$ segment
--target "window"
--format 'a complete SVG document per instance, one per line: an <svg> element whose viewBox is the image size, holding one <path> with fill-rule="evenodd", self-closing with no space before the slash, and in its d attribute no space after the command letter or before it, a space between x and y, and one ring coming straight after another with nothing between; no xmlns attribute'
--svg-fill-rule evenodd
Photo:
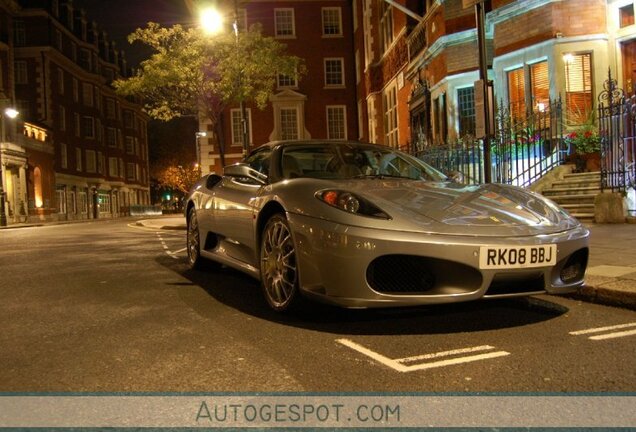
<svg viewBox="0 0 636 432"><path fill-rule="evenodd" d="M322 9L322 31L323 36L342 36L341 13L341 9L338 7L326 7Z"/></svg>
<svg viewBox="0 0 636 432"><path fill-rule="evenodd" d="M241 120L241 109L231 109L232 133L232 146L243 146L243 130ZM248 141L251 142L251 116L250 110L246 110L246 122Z"/></svg>
<svg viewBox="0 0 636 432"><path fill-rule="evenodd" d="M133 129L134 125L133 113L132 112L128 110L124 110L123 113L124 120L124 124L126 128Z"/></svg>
<svg viewBox="0 0 636 432"><path fill-rule="evenodd" d="M281 74L278 74L278 78L277 82L278 84L278 88L295 88L297 87L297 83L296 78Z"/></svg>
<svg viewBox="0 0 636 432"><path fill-rule="evenodd" d="M544 60L534 63L525 65L519 68L507 72L509 104L510 102L510 113L513 120L520 120L525 118L529 112L543 111L549 105L550 91L548 67L548 62Z"/></svg>
<svg viewBox="0 0 636 432"><path fill-rule="evenodd" d="M327 139L342 140L346 139L346 106L327 106Z"/></svg>
<svg viewBox="0 0 636 432"><path fill-rule="evenodd" d="M394 84L383 93L384 115L385 146L386 145L393 147L397 147L399 143L398 140L398 129L397 106L397 88Z"/></svg>
<svg viewBox="0 0 636 432"><path fill-rule="evenodd" d="M468 135L475 135L476 118L474 98L474 87L465 87L457 90L457 102L459 126L459 133L460 137Z"/></svg>
<svg viewBox="0 0 636 432"><path fill-rule="evenodd" d="M584 53L582 54L567 54L564 56L565 68L565 77L566 115L566 119L569 124L582 124L587 120L592 110L592 62L591 53Z"/></svg>
<svg viewBox="0 0 636 432"><path fill-rule="evenodd" d="M275 35L278 37L295 37L294 9L288 8L283 9L274 9L275 17Z"/></svg>
<svg viewBox="0 0 636 432"><path fill-rule="evenodd" d="M393 42L393 10L392 6L388 5L384 0L380 0L380 34L382 46L382 52L386 52L389 48Z"/></svg>
<svg viewBox="0 0 636 432"><path fill-rule="evenodd" d="M60 143L60 165L62 169L66 169L68 167L68 163L67 146L65 143Z"/></svg>
<svg viewBox="0 0 636 432"><path fill-rule="evenodd" d="M108 172L110 177L117 177L118 175L118 161L116 157L109 157L108 162Z"/></svg>
<svg viewBox="0 0 636 432"><path fill-rule="evenodd" d="M126 166L126 179L129 180L135 180L135 174L136 170L135 165L134 163L127 163Z"/></svg>
<svg viewBox="0 0 636 432"><path fill-rule="evenodd" d="M621 28L629 26L634 24L635 22L634 7L633 3L619 8L619 19Z"/></svg>
<svg viewBox="0 0 636 432"><path fill-rule="evenodd" d="M20 20L14 20L13 24L14 28L14 45L20 47L26 45L26 32L25 25L24 21Z"/></svg>
<svg viewBox="0 0 636 432"><path fill-rule="evenodd" d="M79 192L78 195L78 208L80 212L86 214L88 211L87 195L86 192Z"/></svg>
<svg viewBox="0 0 636 432"><path fill-rule="evenodd" d="M97 170L96 158L96 154L94 150L87 150L85 151L86 159L86 171L89 173L95 173Z"/></svg>
<svg viewBox="0 0 636 432"><path fill-rule="evenodd" d="M57 188L56 193L57 213L65 214L66 212L66 197L65 190L63 189L58 189Z"/></svg>
<svg viewBox="0 0 636 432"><path fill-rule="evenodd" d="M117 119L116 112L116 107L115 100L111 98L107 98L106 101L106 114L108 119Z"/></svg>
<svg viewBox="0 0 636 432"><path fill-rule="evenodd" d="M520 119L524 118L526 114L525 89L525 80L523 67L507 72L508 84L508 91L510 108L510 114L513 119Z"/></svg>
<svg viewBox="0 0 636 432"><path fill-rule="evenodd" d="M76 170L78 171L82 171L82 151L80 148L76 148Z"/></svg>
<svg viewBox="0 0 636 432"><path fill-rule="evenodd" d="M78 102L79 100L79 83L77 79L75 78L73 78L73 98L74 102Z"/></svg>
<svg viewBox="0 0 636 432"><path fill-rule="evenodd" d="M82 125L83 135L85 138L89 138L94 139L95 137L95 132L94 121L93 117L88 116L84 116L82 120Z"/></svg>
<svg viewBox="0 0 636 432"><path fill-rule="evenodd" d="M91 83L83 83L82 90L83 99L83 103L85 106L92 107L94 104L93 91L93 87Z"/></svg>
<svg viewBox="0 0 636 432"><path fill-rule="evenodd" d="M298 127L298 113L296 108L281 108L280 111L281 135L281 140L293 140L299 138Z"/></svg>
<svg viewBox="0 0 636 432"><path fill-rule="evenodd" d="M61 52L63 52L63 42L62 33L58 30L56 28L55 33L55 40L56 48Z"/></svg>
<svg viewBox="0 0 636 432"><path fill-rule="evenodd" d="M88 71L92 72L92 61L91 52L87 49L83 48L81 49L80 50L80 59L79 63L81 67L82 67Z"/></svg>
<svg viewBox="0 0 636 432"><path fill-rule="evenodd" d="M107 127L105 131L105 135L106 143L108 147L116 147L117 145L117 131L115 128L111 127Z"/></svg>
<svg viewBox="0 0 636 432"><path fill-rule="evenodd" d="M131 136L127 136L125 137L126 147L126 153L131 155L135 153L135 147L134 138Z"/></svg>
<svg viewBox="0 0 636 432"><path fill-rule="evenodd" d="M65 107L60 105L58 110L59 116L59 121L58 126L60 131L65 131L66 129L66 114Z"/></svg>
<svg viewBox="0 0 636 432"><path fill-rule="evenodd" d="M63 69L59 68L57 68L58 88L58 93L63 95L64 93L64 73Z"/></svg>
<svg viewBox="0 0 636 432"><path fill-rule="evenodd" d="M97 152L97 170L99 174L104 174L105 170L105 160L102 152Z"/></svg>
<svg viewBox="0 0 636 432"><path fill-rule="evenodd" d="M118 159L119 163L118 162L119 170L119 177L124 178L125 176L125 166L122 158L120 158Z"/></svg>
<svg viewBox="0 0 636 432"><path fill-rule="evenodd" d="M343 59L339 58L329 58L324 60L325 74L325 85L328 87L338 86L339 87L344 85L344 76Z"/></svg>
<svg viewBox="0 0 636 432"><path fill-rule="evenodd" d="M80 114L76 113L74 113L74 122L75 136L80 137L81 137L81 119Z"/></svg>
<svg viewBox="0 0 636 432"><path fill-rule="evenodd" d="M98 203L99 213L110 213L110 196L107 194L100 193L99 195L98 193Z"/></svg>
<svg viewBox="0 0 636 432"><path fill-rule="evenodd" d="M28 80L27 61L17 61L14 63L15 75L15 80L16 84L28 84Z"/></svg>

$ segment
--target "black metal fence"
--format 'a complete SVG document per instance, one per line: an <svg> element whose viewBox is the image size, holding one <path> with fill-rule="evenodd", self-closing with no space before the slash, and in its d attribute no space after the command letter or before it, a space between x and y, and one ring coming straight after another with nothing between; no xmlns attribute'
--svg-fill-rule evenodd
<svg viewBox="0 0 636 432"><path fill-rule="evenodd" d="M616 80L612 78L610 69L607 79L604 84L604 90L598 95L598 111L599 133L601 140L601 179L602 189L625 193L629 189L636 187L636 96L626 97L622 89L618 88Z"/></svg>
<svg viewBox="0 0 636 432"><path fill-rule="evenodd" d="M490 140L491 162L491 178L493 182L511 184L523 187L527 187L556 166L563 163L565 157L570 151L567 141L563 139L562 103L560 99L551 102L530 113L523 120L511 115L511 108L499 107L496 117L496 135ZM464 139L452 144L427 146L422 144L416 147L422 149L415 152L417 157L445 172L460 172L467 183L483 183L485 179L484 149L483 140Z"/></svg>

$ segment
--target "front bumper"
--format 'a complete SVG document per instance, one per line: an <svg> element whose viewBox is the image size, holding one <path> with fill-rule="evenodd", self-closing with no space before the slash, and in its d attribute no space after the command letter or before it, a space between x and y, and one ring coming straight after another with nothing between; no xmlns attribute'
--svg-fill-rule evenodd
<svg viewBox="0 0 636 432"><path fill-rule="evenodd" d="M301 289L305 295L318 300L347 307L386 307L459 302L486 298L519 296L546 292L556 294L574 291L583 284L583 276L587 260L589 231L582 226L562 233L519 237L487 237L487 245L518 246L549 244L557 244L557 262L555 266L527 269L479 270L479 248L485 244L481 237L435 234L429 234L373 229L344 225L302 215L287 214L296 245ZM380 257L410 257L414 260L422 259L435 281L425 290L406 292L380 292L369 285L370 264ZM565 283L562 279L562 271L571 256L578 252L577 256L584 255L580 276ZM507 291L501 287L526 284L526 289Z"/></svg>

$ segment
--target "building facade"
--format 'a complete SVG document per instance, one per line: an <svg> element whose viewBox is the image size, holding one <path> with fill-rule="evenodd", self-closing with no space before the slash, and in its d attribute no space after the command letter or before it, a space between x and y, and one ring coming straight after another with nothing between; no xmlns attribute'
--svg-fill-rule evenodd
<svg viewBox="0 0 636 432"><path fill-rule="evenodd" d="M357 138L356 77L354 65L352 28L353 22L351 2L343 0L252 0L239 10L239 28L245 29L254 24L261 24L264 35L269 36L286 45L288 54L300 57L304 60L308 73L299 80L293 77L279 75L271 102L265 110L261 110L247 103L246 115L250 150L266 142L277 140L317 138L339 140ZM222 119L226 150L226 164L240 161L243 156L243 147L240 109L237 105L225 111ZM200 138L201 164L203 173L222 170L218 150L209 136ZM210 131L211 125L202 122L201 131Z"/></svg>
<svg viewBox="0 0 636 432"><path fill-rule="evenodd" d="M8 41L2 51L3 90L19 113L15 127L20 131L19 138L10 143L3 143L6 149L11 144L12 163L3 178L8 187L6 212L11 215L22 215L21 220L68 220L113 217L128 214L131 206L149 204L147 116L142 113L140 105L116 95L110 84L115 79L129 74L124 55L98 26L86 16L83 10L75 8L72 0L31 0L14 2L6 15Z"/></svg>

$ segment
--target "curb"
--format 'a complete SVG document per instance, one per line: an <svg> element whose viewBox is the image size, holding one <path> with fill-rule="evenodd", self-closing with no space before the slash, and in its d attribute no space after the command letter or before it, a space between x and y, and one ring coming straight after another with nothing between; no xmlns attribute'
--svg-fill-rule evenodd
<svg viewBox="0 0 636 432"><path fill-rule="evenodd" d="M636 310L636 292L631 292L592 286L588 285L585 285L573 294L566 294L563 296L592 303L628 309L632 310Z"/></svg>

